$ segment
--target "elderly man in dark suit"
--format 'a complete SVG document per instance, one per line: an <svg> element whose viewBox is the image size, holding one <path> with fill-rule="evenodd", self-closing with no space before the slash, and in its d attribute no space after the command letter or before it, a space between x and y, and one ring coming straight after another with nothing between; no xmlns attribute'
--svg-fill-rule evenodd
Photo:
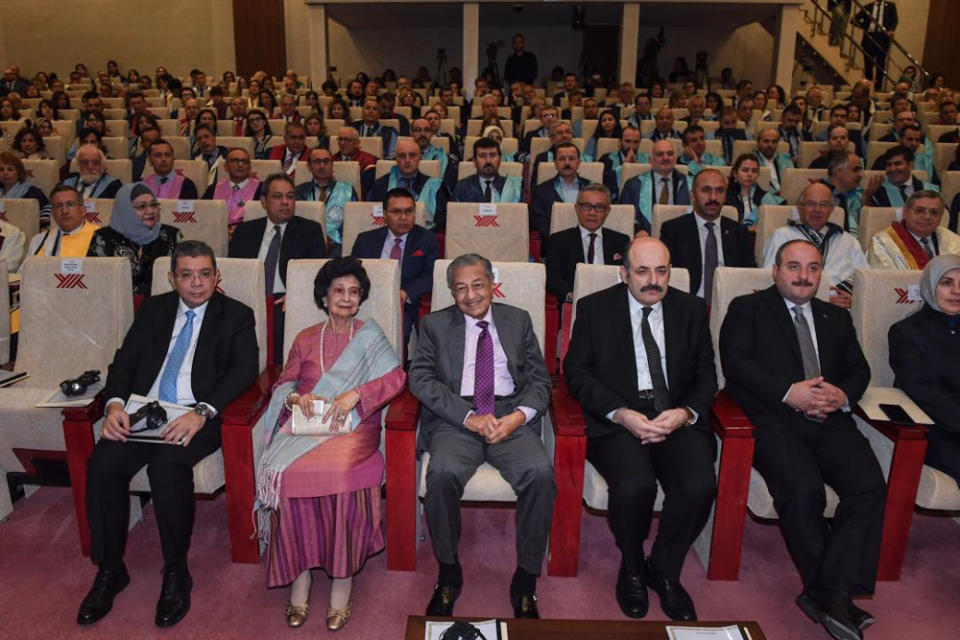
<svg viewBox="0 0 960 640"><path fill-rule="evenodd" d="M547 275L546 288L561 301L568 300L572 292L575 272L578 263L615 265L620 263L621 255L630 239L626 235L603 226L610 212L611 193L605 185L589 184L580 190L575 206L578 222L577 226L551 234L545 245L544 253Z"/></svg>
<svg viewBox="0 0 960 640"><path fill-rule="evenodd" d="M438 578L426 615L452 615L454 604L460 593L463 579L458 554L460 531L460 499L467 482L484 460L496 467L518 496L516 541L517 567L510 586L510 598L515 617L537 617L536 582L546 548L556 489L551 461L545 452L540 435L541 419L550 398L551 383L530 317L524 310L502 304L492 304L495 277L489 260L473 253L453 259L447 270L447 281L456 303L421 319L417 350L409 371L410 390L422 402L420 448L430 453L424 502L431 541L440 565Z"/></svg>
<svg viewBox="0 0 960 640"><path fill-rule="evenodd" d="M727 181L717 169L706 169L698 174L693 182L693 211L663 223L659 237L669 249L673 266L688 269L690 276L690 290L710 305L711 300L713 277L717 266L746 267L756 267L754 253L750 247L747 227L720 214L726 198Z"/></svg>
<svg viewBox="0 0 960 640"><path fill-rule="evenodd" d="M644 617L648 611L647 584L658 593L663 611L673 620L696 620L695 605L678 580L688 549L707 521L715 493L714 442L708 415L717 386L713 349L703 300L669 287L670 253L664 244L653 238L636 238L631 244L619 273L623 282L581 299L564 368L567 386L583 408L587 424L587 458L609 485L608 521L622 555L615 593L620 609L629 617ZM650 529L658 480L666 496L656 540L645 563L643 545Z"/></svg>
<svg viewBox="0 0 960 640"><path fill-rule="evenodd" d="M326 249L322 225L318 223L295 215L296 199L294 180L284 173L269 175L262 184L261 202L266 212L266 217L244 222L236 227L229 248L229 257L246 258L258 258L264 262L266 295L274 295L274 358L277 363L283 363L285 284L288 263L292 259L326 258Z"/></svg>
<svg viewBox="0 0 960 640"><path fill-rule="evenodd" d="M151 491L164 559L162 588L154 622L161 627L173 626L188 613L193 581L186 566L194 515L193 465L221 447L220 412L257 378L258 350L252 309L215 291L219 276L213 251L202 242L188 241L179 244L172 257L169 281L176 291L146 299L109 368L104 393L108 400L100 438L88 465L86 501L91 538L91 560L99 567L95 581L80 607L76 621L83 626L95 623L110 611L115 596L131 581L123 561L128 523L129 480L146 464L151 483ZM132 393L195 408L168 423L162 433L166 444L127 441L133 426L124 406Z"/></svg>
<svg viewBox="0 0 960 640"><path fill-rule="evenodd" d="M860 434L850 413L870 383L870 372L848 311L815 298L822 274L822 257L816 246L807 240L790 240L779 247L772 270L774 287L732 300L721 329L719 347L728 392L744 410L754 426L755 447L754 466L763 477L773 497L783 535L805 587L796 602L806 614L826 628L833 638L862 638L861 629L873 622L873 616L854 605L849 596L874 592L886 494L883 474L867 440ZM835 490L840 500L831 524L824 519L825 483Z"/></svg>
<svg viewBox="0 0 960 640"><path fill-rule="evenodd" d="M359 234L355 240L350 255L358 258L385 259L395 259L401 262L400 294L404 318L405 342L409 340L411 332L416 320L421 299L432 291L434 263L438 255L438 243L434 233L415 223L416 205L412 195L406 189L396 188L387 193L383 205L383 214L386 226Z"/></svg>

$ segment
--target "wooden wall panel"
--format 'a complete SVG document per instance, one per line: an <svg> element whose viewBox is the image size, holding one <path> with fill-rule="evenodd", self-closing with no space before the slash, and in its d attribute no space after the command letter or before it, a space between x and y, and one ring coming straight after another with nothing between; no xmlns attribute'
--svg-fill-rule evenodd
<svg viewBox="0 0 960 640"><path fill-rule="evenodd" d="M283 0L233 0L234 33L237 67L237 73L247 77L259 70L263 70L275 77L282 77L286 69L286 50Z"/></svg>
<svg viewBox="0 0 960 640"><path fill-rule="evenodd" d="M932 73L944 73L946 86L953 87L960 86L960 63L957 58L957 34L960 34L960 0L931 0L930 5L928 23L922 64L926 70Z"/></svg>

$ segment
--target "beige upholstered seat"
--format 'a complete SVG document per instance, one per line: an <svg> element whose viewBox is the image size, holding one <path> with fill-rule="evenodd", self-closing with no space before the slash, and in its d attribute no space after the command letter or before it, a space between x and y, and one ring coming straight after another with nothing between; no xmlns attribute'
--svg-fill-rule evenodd
<svg viewBox="0 0 960 640"><path fill-rule="evenodd" d="M30 198L24 199L0 199L0 219L19 228L25 235L25 247L29 245L30 239L39 232L39 204L37 200ZM7 282L4 280L0 280L0 282Z"/></svg>
<svg viewBox="0 0 960 640"><path fill-rule="evenodd" d="M900 144L896 142L885 142L877 140L872 140L868 142L865 166L868 170L872 167L878 158L891 148Z"/></svg>
<svg viewBox="0 0 960 640"><path fill-rule="evenodd" d="M86 198L84 202L85 211L84 216L87 221L101 226L102 227L109 226L114 205L114 199L94 198Z"/></svg>
<svg viewBox="0 0 960 640"><path fill-rule="evenodd" d="M268 176L282 171L282 165L280 160L269 160L253 159L251 162L251 176L255 177L262 181ZM226 168L225 163L221 163L218 168L217 173L217 182L228 179L228 174ZM198 190L201 190L200 185L198 185Z"/></svg>
<svg viewBox="0 0 960 640"><path fill-rule="evenodd" d="M45 195L49 195L50 192L59 181L59 166L55 160L22 160L26 173L27 181L37 186Z"/></svg>
<svg viewBox="0 0 960 640"><path fill-rule="evenodd" d="M245 150L252 159L254 155L254 139L244 136L225 136L221 135L217 137L217 144L226 147L228 150L232 148L241 148ZM283 137L274 135L267 143L269 147L271 142L278 141L278 144L283 144Z"/></svg>
<svg viewBox="0 0 960 640"><path fill-rule="evenodd" d="M440 167L440 162L436 160L422 160L419 165L419 171L428 177L437 178L442 178ZM396 163L394 160L378 160L376 164L375 174L375 178L378 179L388 174Z"/></svg>
<svg viewBox="0 0 960 640"><path fill-rule="evenodd" d="M529 254L529 215L526 203L458 203L450 202L447 208L445 247L445 256L454 257L467 253L478 253L492 260L527 262Z"/></svg>
<svg viewBox="0 0 960 640"><path fill-rule="evenodd" d="M523 178L524 165L519 162L502 162L499 170L499 174L505 176L513 176ZM458 180L462 180L471 176L476 175L476 167L474 163L465 161L458 164Z"/></svg>
<svg viewBox="0 0 960 640"><path fill-rule="evenodd" d="M217 286L222 293L249 306L254 312L256 334L259 351L259 368L262 372L266 367L267 347L266 324L266 299L264 295L264 275L262 262L254 259L218 258L217 263L221 278ZM194 465L195 493L212 494L225 485L223 451L219 449ZM152 295L158 295L172 290L167 276L170 270L170 257L162 257L155 260L153 272ZM131 479L130 490L136 492L150 492L150 486L145 466ZM258 448L263 439L261 420L251 434L255 452L254 462L258 459L262 446Z"/></svg>
<svg viewBox="0 0 960 640"><path fill-rule="evenodd" d="M955 156L958 143L935 143L935 147L933 157L934 161L934 165L938 174L942 176L947 172L948 168Z"/></svg>
<svg viewBox="0 0 960 640"><path fill-rule="evenodd" d="M342 235L344 256L351 251L357 236L361 233L381 227L386 224L383 214L383 208L382 203L360 201L346 203L344 214L343 230ZM419 201L416 205L415 223L422 226L425 224L425 204Z"/></svg>
<svg viewBox="0 0 960 640"><path fill-rule="evenodd" d="M796 169L786 168L782 170L781 183L781 195L788 203L792 204L796 203L803 190L811 183L827 177L827 171L824 169Z"/></svg>
<svg viewBox="0 0 960 640"><path fill-rule="evenodd" d="M12 449L17 448L56 452L64 452L63 417L59 409L34 407L53 393L61 381L91 369L98 369L105 379L107 368L133 319L131 272L126 258L88 258L70 261L54 257L28 257L24 263L20 294L21 304L21 321L16 369L30 374L29 378L11 387L0 390L0 468L8 472L24 469ZM8 514L0 512L0 520Z"/></svg>
<svg viewBox="0 0 960 640"><path fill-rule="evenodd" d="M545 339L545 269L542 264L492 261L495 274L494 304L499 302L521 308L529 313L542 353ZM462 501L516 502L517 496L493 465L484 462L465 485ZM436 260L434 271L431 311L436 311L454 304L446 279L446 271L451 260ZM422 499L426 490L426 475L431 455L425 451L421 456L418 473L418 494ZM546 414L540 431L548 457L552 462L554 455L554 439L552 427L547 423Z"/></svg>
<svg viewBox="0 0 960 640"><path fill-rule="evenodd" d="M105 160L104 165L106 174L117 179L123 184L129 184L132 180L132 160L125 158L119 159L109 159ZM78 164L75 157L70 163L69 172L76 173L78 169ZM146 167L152 170L148 162Z"/></svg>
<svg viewBox="0 0 960 640"><path fill-rule="evenodd" d="M941 194L947 207L951 206L953 200L960 191L960 171L939 172L942 180Z"/></svg>
<svg viewBox="0 0 960 640"><path fill-rule="evenodd" d="M735 140L733 148L733 160L744 154L753 154L757 149L757 144L755 140ZM777 153L789 153L790 149L789 144L782 141L778 143Z"/></svg>
<svg viewBox="0 0 960 640"><path fill-rule="evenodd" d="M748 268L718 267L715 274L710 315L710 324L716 359L719 387L723 388L725 384L719 357L719 334L723 319L730 304L734 298L768 288L774 283L770 270L762 268ZM750 484L747 506L754 515L760 518L773 519L778 517L773 504L773 499L763 478L755 469L751 469ZM832 516L839 500L837 494L827 485L826 494L827 500L824 514L828 517ZM829 296L829 278L824 273L816 297L826 301Z"/></svg>
<svg viewBox="0 0 960 640"><path fill-rule="evenodd" d="M593 182L603 184L603 164L600 162L582 162L578 172L580 176ZM537 170L537 185L541 184L556 177L557 173L554 163L550 162L541 162Z"/></svg>
<svg viewBox="0 0 960 640"><path fill-rule="evenodd" d="M646 163L629 163L622 166L620 181L621 186L626 183L626 181L638 175L649 172L652 168L650 164ZM689 175L688 167L684 165L676 165L675 169L680 173L684 175Z"/></svg>
<svg viewBox="0 0 960 640"><path fill-rule="evenodd" d="M596 159L599 160L608 153L615 152L620 149L620 140L617 138L600 138L597 140L596 155ZM647 138L642 138L638 148L638 153L644 153L649 156L652 152L652 141ZM588 137L585 132L583 137Z"/></svg>
<svg viewBox="0 0 960 640"><path fill-rule="evenodd" d="M893 207L869 207L865 206L861 210L859 221L859 239L861 246L866 253L869 249L873 236L887 227L894 221L902 219L902 209ZM945 214L941 216L940 226L947 227L949 220L949 215Z"/></svg>
<svg viewBox="0 0 960 640"><path fill-rule="evenodd" d="M129 138L129 124L126 120L116 119L112 120L108 118L105 122L105 135L110 136L117 136Z"/></svg>
<svg viewBox="0 0 960 640"><path fill-rule="evenodd" d="M206 188L208 177L208 167L206 162L202 159L194 160L188 160L176 159L174 162L174 171L181 173L187 178L191 179L198 190L198 196L202 196ZM144 168L143 175L144 178L155 173L151 164L147 162Z"/></svg>
<svg viewBox="0 0 960 640"><path fill-rule="evenodd" d="M764 259L764 252L767 240L776 229L786 225L788 220L800 218L795 206L787 205L760 205L758 213L758 221L756 226L755 253L758 264L762 264ZM845 212L841 207L835 207L830 216L828 221L843 226Z"/></svg>
<svg viewBox="0 0 960 640"><path fill-rule="evenodd" d="M798 165L804 168L808 168L810 164L821 156L821 152L827 148L827 143L822 141L801 141L798 156ZM855 152L855 145L850 141L847 146L847 151L851 152ZM870 165L868 160L868 167Z"/></svg>
<svg viewBox="0 0 960 640"><path fill-rule="evenodd" d="M921 272L892 270L859 269L854 276L855 294L851 310L856 330L871 371L870 388L861 403L862 407L872 394L882 394L888 402L901 405L912 418L922 423L930 423L929 417L903 392L893 387L894 375L889 365L889 351L888 332L891 325L918 310L923 303L909 295L911 287L919 285ZM915 504L923 508L953 511L960 510L960 490L953 478L934 468L923 465ZM889 468L894 451L894 443L878 431L862 423L858 417L858 425L871 444L886 474Z"/></svg>
<svg viewBox="0 0 960 640"><path fill-rule="evenodd" d="M361 193L360 173L359 163L355 161L336 161L333 166L333 175L336 180L350 183L357 194ZM314 179L306 161L299 161L296 163L295 176L295 182L298 186L304 183L309 182Z"/></svg>
<svg viewBox="0 0 960 640"><path fill-rule="evenodd" d="M538 137L531 138L530 147L530 158L534 159L540 154L551 149L552 145L550 138ZM570 141L577 146L581 154L583 154L585 146L585 142L583 138L575 138Z"/></svg>
<svg viewBox="0 0 960 640"><path fill-rule="evenodd" d="M631 238L633 237L635 211L632 205L621 205L615 204L610 207L610 212L603 226L626 235ZM555 202L552 207L550 226L550 235L558 232L579 225L574 203Z"/></svg>
<svg viewBox="0 0 960 640"><path fill-rule="evenodd" d="M6 364L10 359L10 342L11 334L10 311L10 295L2 295L0 298L0 365ZM8 270L6 260L0 260L0 282L6 283L8 280ZM0 486L0 502L2 502L4 493ZM3 510L0 506L0 517L2 517Z"/></svg>
<svg viewBox="0 0 960 640"><path fill-rule="evenodd" d="M670 220L679 217L693 210L690 205L661 205L657 204L653 206L651 224L652 236L659 238L662 224ZM725 204L721 209L721 215L730 219L736 222L739 218L736 208Z"/></svg>
<svg viewBox="0 0 960 640"><path fill-rule="evenodd" d="M221 200L181 200L161 199L161 223L177 227L182 233L184 240L200 240L208 244L218 257L227 255L228 236L227 232L228 222L227 203Z"/></svg>
<svg viewBox="0 0 960 640"><path fill-rule="evenodd" d="M192 160L190 139L188 137L175 135L173 136L164 136L164 140L168 142L173 147L174 157L177 160Z"/></svg>

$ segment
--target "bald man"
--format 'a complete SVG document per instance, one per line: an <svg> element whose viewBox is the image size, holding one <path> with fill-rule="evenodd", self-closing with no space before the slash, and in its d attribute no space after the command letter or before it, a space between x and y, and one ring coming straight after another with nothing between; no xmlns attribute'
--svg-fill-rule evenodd
<svg viewBox="0 0 960 640"><path fill-rule="evenodd" d="M643 618L648 610L647 585L659 595L662 610L673 620L697 620L694 604L678 580L689 547L706 522L715 493L714 438L709 423L709 412L717 385L713 350L704 302L697 297L669 287L671 259L667 246L653 238L635 238L626 248L620 272L621 283L580 299L563 373L571 393L583 407L587 425L587 458L609 485L608 520L622 556L616 586L616 599L625 616ZM658 480L666 495L656 538L648 558L644 558L644 541L649 533Z"/></svg>
<svg viewBox="0 0 960 640"><path fill-rule="evenodd" d="M426 210L425 228L435 231L443 230L445 226L446 205L450 198L449 190L440 178L430 177L420 171L420 164L422 157L419 145L412 139L403 139L398 142L396 148L396 163L387 174L376 180L364 197L365 201L383 202L387 193L396 188L403 188L410 192L417 202L423 202Z"/></svg>

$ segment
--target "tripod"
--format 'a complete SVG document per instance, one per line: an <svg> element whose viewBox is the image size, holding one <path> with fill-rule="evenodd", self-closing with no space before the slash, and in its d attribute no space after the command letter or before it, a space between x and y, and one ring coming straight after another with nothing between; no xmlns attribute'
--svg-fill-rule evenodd
<svg viewBox="0 0 960 640"><path fill-rule="evenodd" d="M444 49L438 49L436 58L437 62L437 67L434 76L433 84L432 88L435 89L446 87L448 83L447 57Z"/></svg>

